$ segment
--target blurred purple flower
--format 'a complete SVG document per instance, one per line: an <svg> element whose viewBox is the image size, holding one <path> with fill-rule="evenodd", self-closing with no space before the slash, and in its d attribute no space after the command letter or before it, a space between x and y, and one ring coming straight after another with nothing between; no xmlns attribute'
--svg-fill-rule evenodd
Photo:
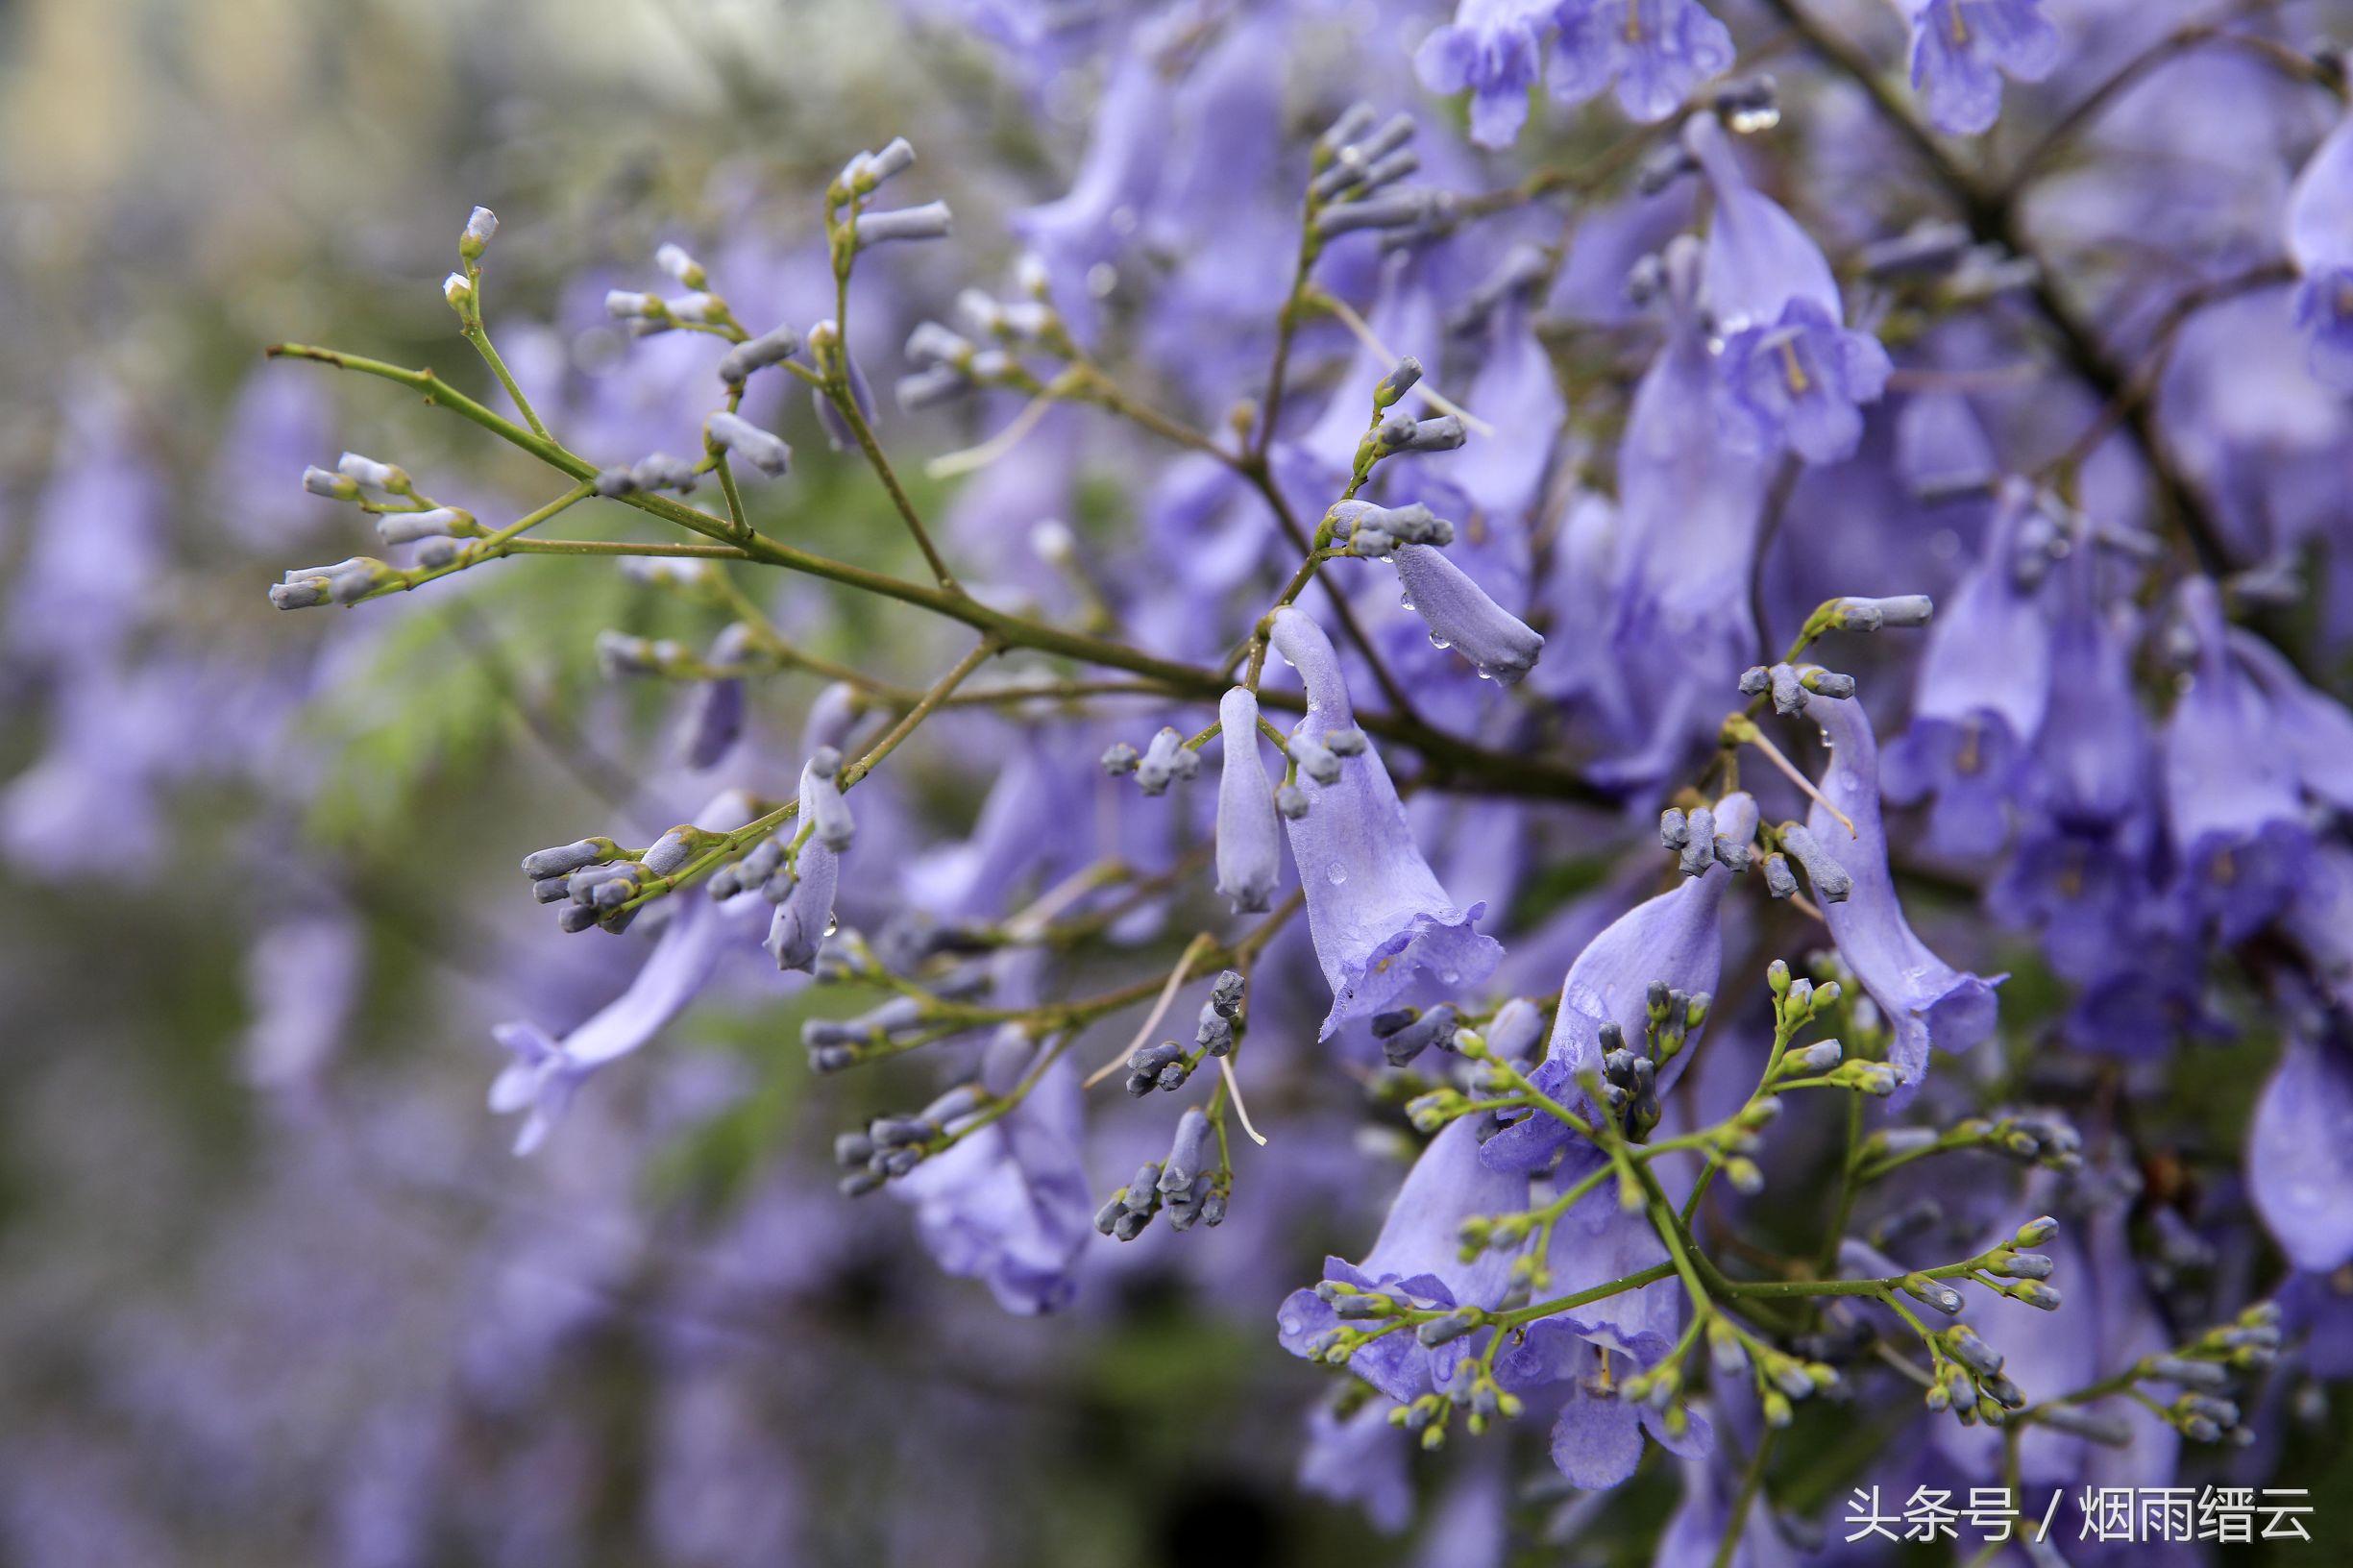
<svg viewBox="0 0 2353 1568"><path fill-rule="evenodd" d="M1990 129L1999 114L2003 75L2022 82L2039 82L2048 75L2059 60L2060 40L2056 30L2041 12L2041 0L1905 0L1912 25L1911 81L1925 100L1930 118L1942 131L1971 136Z"/></svg>
<svg viewBox="0 0 2353 1568"><path fill-rule="evenodd" d="M1559 34L1550 77L1551 91L1565 103L1582 103L1615 83L1618 102L1629 117L1647 123L1664 119L1680 109L1699 84L1731 67L1736 54L1728 29L1695 0L1563 0L1556 12Z"/></svg>

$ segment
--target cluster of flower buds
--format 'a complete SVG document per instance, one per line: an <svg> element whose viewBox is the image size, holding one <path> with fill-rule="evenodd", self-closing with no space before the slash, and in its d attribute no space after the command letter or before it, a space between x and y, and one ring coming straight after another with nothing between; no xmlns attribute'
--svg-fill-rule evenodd
<svg viewBox="0 0 2353 1568"><path fill-rule="evenodd" d="M1930 1335L1928 1341L1937 1377L1924 1398L1931 1411L1950 1410L1963 1425L1974 1425L1981 1419L1994 1426L2006 1423L2009 1413L2025 1408L2025 1394L2004 1372L2005 1360L1965 1323Z"/></svg>
<svg viewBox="0 0 2353 1568"><path fill-rule="evenodd" d="M1407 1066L1429 1048L1453 1049L1460 1021L1453 1004L1441 1004L1426 1012L1410 1007L1378 1013L1371 1020L1371 1030L1381 1043L1385 1058L1392 1067Z"/></svg>
<svg viewBox="0 0 2353 1568"><path fill-rule="evenodd" d="M636 898L655 883L677 872L717 841L718 836L688 823L673 827L642 853L624 850L608 838L597 837L536 851L523 859L522 870L532 882L535 898L543 904L563 903L558 925L566 932L582 931L594 923L618 934L634 919Z"/></svg>
<svg viewBox="0 0 2353 1568"><path fill-rule="evenodd" d="M278 609L288 610L332 603L344 605L354 604L382 585L401 580L399 573L384 562L372 557L357 556L329 565L289 570L269 591L269 601Z"/></svg>
<svg viewBox="0 0 2353 1568"><path fill-rule="evenodd" d="M2084 1164L2081 1136L2072 1125L2053 1112L2032 1111L1990 1118L1970 1118L1956 1125L1949 1136L1955 1140L1979 1143L2020 1163L2064 1173L2080 1170Z"/></svg>
<svg viewBox="0 0 2353 1568"><path fill-rule="evenodd" d="M1130 1183L1114 1192L1098 1211L1093 1220L1098 1233L1124 1242L1140 1236L1155 1214L1165 1212L1172 1229L1182 1232L1198 1223L1213 1227L1221 1223L1228 1206L1223 1166L1213 1162L1216 1144L1213 1125L1203 1112L1193 1107L1181 1115L1169 1153L1164 1161L1140 1165Z"/></svg>
<svg viewBox="0 0 2353 1568"><path fill-rule="evenodd" d="M1715 809L1702 805L1687 812L1671 806L1662 812L1658 827L1661 845L1677 854L1680 872L1687 877L1699 877L1715 864L1736 873L1745 873L1750 864L1749 844L1728 834L1717 834Z"/></svg>
<svg viewBox="0 0 2353 1568"><path fill-rule="evenodd" d="M1352 499L1336 504L1326 517L1330 539L1352 555L1387 559L1399 544L1415 544L1440 548L1452 544L1456 536L1455 525L1433 514L1428 506L1417 502L1393 509Z"/></svg>
<svg viewBox="0 0 2353 1568"><path fill-rule="evenodd" d="M1142 754L1125 743L1115 744L1102 754L1101 764L1106 773L1114 777L1133 774L1145 796L1164 796L1173 782L1190 780L1198 775L1201 766L1199 754L1186 744L1186 738L1174 727L1164 727L1155 735Z"/></svg>
<svg viewBox="0 0 2353 1568"><path fill-rule="evenodd" d="M1794 666L1783 664L1771 667L1757 666L1745 671L1738 681L1741 694L1752 698L1770 695L1776 711L1785 716L1802 712L1813 696L1840 698L1852 698L1858 686L1852 676L1809 664Z"/></svg>
<svg viewBox="0 0 2353 1568"><path fill-rule="evenodd" d="M875 1054L892 1054L904 1047L911 1039L919 1039L932 1020L924 1002L915 996L895 996L862 1015L841 1019L809 1019L802 1024L801 1039L811 1071L822 1075L841 1072Z"/></svg>
<svg viewBox="0 0 2353 1568"><path fill-rule="evenodd" d="M1629 1049L1622 1029L1614 1022L1604 1022L1598 1030L1598 1043L1602 1053L1602 1064L1597 1083L1587 1092L1605 1106L1630 1141L1645 1141L1663 1115L1656 1093L1656 1063L1651 1055Z"/></svg>
<svg viewBox="0 0 2353 1568"><path fill-rule="evenodd" d="M592 481L597 495L604 499L617 499L638 493L671 490L685 494L696 490L703 472L697 464L658 451L626 467L615 466L601 470Z"/></svg>
<svg viewBox="0 0 2353 1568"><path fill-rule="evenodd" d="M607 314L634 336L649 336L683 328L730 334L741 331L724 298L709 290L704 267L680 246L667 243L656 249L655 264L688 292L669 299L653 293L616 289L607 292L604 303Z"/></svg>
<svg viewBox="0 0 2353 1568"><path fill-rule="evenodd" d="M1694 993L1654 979L1645 991L1645 1046L1654 1062L1662 1066L1682 1051L1691 1032L1703 1026L1712 1006L1712 993L1703 992Z"/></svg>
<svg viewBox="0 0 2353 1568"><path fill-rule="evenodd" d="M723 453L737 456L770 477L782 477L791 470L792 449L780 437L728 410L717 410L705 417L704 431L706 450L716 456Z"/></svg>
<svg viewBox="0 0 2353 1568"><path fill-rule="evenodd" d="M1826 904L1843 903L1852 893L1852 877L1804 824L1791 820L1778 825L1773 832L1779 848L1765 858L1764 870L1769 894L1777 899L1792 896L1798 889L1788 863L1793 858L1804 871L1818 900Z"/></svg>
<svg viewBox="0 0 2353 1568"><path fill-rule="evenodd" d="M1373 425L1360 440L1353 469L1360 484L1380 460L1403 453L1423 453L1455 450L1463 446L1468 436L1461 418L1452 413L1418 419L1408 413L1394 413Z"/></svg>
<svg viewBox="0 0 2353 1568"><path fill-rule="evenodd" d="M469 512L439 504L419 493L409 476L397 466L347 452L342 454L334 471L308 466L302 477L305 490L315 496L355 504L374 516L377 534L387 548L427 542L428 551L420 554L421 563L434 567L447 561L429 558L435 548L430 542L478 536L484 531ZM453 557L456 547L452 543L443 547Z"/></svg>
<svg viewBox="0 0 2353 1568"><path fill-rule="evenodd" d="M1370 105L1360 102L1347 109L1314 143L1308 199L1311 234L1319 242L1357 231L1382 231L1401 237L1425 232L1449 214L1452 198L1434 190L1397 188L1399 183L1419 170L1419 157L1411 146L1417 128L1410 116L1401 112L1382 122Z"/></svg>
<svg viewBox="0 0 2353 1568"><path fill-rule="evenodd" d="M1169 1092L1181 1088L1203 1061L1231 1055L1247 1021L1243 1018L1246 983L1240 972L1226 969L1219 974L1198 1015L1194 1041L1190 1048L1173 1039L1139 1047L1127 1060L1126 1092L1140 1098L1156 1089Z"/></svg>
<svg viewBox="0 0 2353 1568"><path fill-rule="evenodd" d="M918 160L915 151L905 137L895 137L877 151L861 151L848 160L826 192L827 223L833 237L836 268L846 272L849 255L878 244L903 240L929 240L946 237L952 230L952 216L946 204L937 201L912 208L873 213L862 210L864 202Z"/></svg>
<svg viewBox="0 0 2353 1568"><path fill-rule="evenodd" d="M837 1182L844 1194L855 1197L878 1188L890 1180L906 1175L931 1154L953 1143L963 1124L990 1108L993 1099L978 1084L968 1083L948 1090L912 1116L882 1115L873 1118L865 1130L843 1133L834 1139L834 1162L846 1172Z"/></svg>
<svg viewBox="0 0 2353 1568"><path fill-rule="evenodd" d="M2254 1432L2243 1423L2239 1405L2228 1397L2234 1372L2266 1370L2276 1361L2282 1338L2278 1307L2267 1301L2252 1304L2233 1321L2211 1329L2170 1353L2143 1359L2132 1370L2133 1382L2179 1390L2167 1403L2146 1402L2170 1424L2194 1442L2228 1442L2241 1447L2254 1439Z"/></svg>

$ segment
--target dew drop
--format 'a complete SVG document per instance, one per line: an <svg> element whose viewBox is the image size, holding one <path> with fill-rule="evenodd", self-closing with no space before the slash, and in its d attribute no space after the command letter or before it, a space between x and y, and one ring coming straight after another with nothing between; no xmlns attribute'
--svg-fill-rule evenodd
<svg viewBox="0 0 2353 1568"><path fill-rule="evenodd" d="M1332 885L1336 886L1345 883L1347 876L1345 870L1335 864L1326 870L1327 879Z"/></svg>

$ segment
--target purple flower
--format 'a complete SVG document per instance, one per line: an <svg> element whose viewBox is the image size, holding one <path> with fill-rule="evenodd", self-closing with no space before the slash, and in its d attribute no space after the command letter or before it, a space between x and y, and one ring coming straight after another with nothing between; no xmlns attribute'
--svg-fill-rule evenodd
<svg viewBox="0 0 2353 1568"><path fill-rule="evenodd" d="M2249 1190L2256 1211L2280 1247L2298 1268L2326 1274L2353 1259L2353 1064L2341 1041L2291 1036L2278 1066L2261 1093L2247 1135L2246 1157Z"/></svg>
<svg viewBox="0 0 2353 1568"><path fill-rule="evenodd" d="M2302 278L2293 301L2294 322L2307 336L2309 363L2315 378L2339 390L2353 391L2353 118L2347 118L2325 138L2294 181L2286 212L2286 246Z"/></svg>
<svg viewBox="0 0 2353 1568"><path fill-rule="evenodd" d="M1321 1404L1311 1412L1297 1481L1304 1491L1336 1503L1356 1503L1378 1530L1393 1534L1404 1530L1413 1514L1413 1495L1409 1461L1411 1450L1409 1434L1388 1420L1391 1404L1370 1397L1346 1415Z"/></svg>
<svg viewBox="0 0 2353 1568"><path fill-rule="evenodd" d="M1279 881L1282 830L1259 744L1257 698L1245 687L1231 689L1220 701L1222 764L1217 801L1216 845L1216 887L1237 914L1267 910Z"/></svg>
<svg viewBox="0 0 2353 1568"><path fill-rule="evenodd" d="M2008 808L2020 792L2028 748L2042 723L2050 687L2051 635L2041 603L2042 577L2026 577L2019 557L2021 523L2035 512L2036 498L2023 479L2004 483L1980 561L1938 615L1928 634L1915 689L1914 717L1908 730L1886 749L1882 786L1888 799L1906 805L1932 796L1931 840L1938 849L1961 857L1992 856L2008 837Z"/></svg>
<svg viewBox="0 0 2353 1568"><path fill-rule="evenodd" d="M1680 235L1667 247L1662 269L1669 332L1659 354L1636 388L1618 453L1619 526L1608 596L1614 677L1598 680L1593 695L1610 726L1635 748L1595 768L1597 781L1611 784L1645 782L1669 771L1701 734L1712 735L1721 715L1720 698L1751 656L1757 636L1748 593L1766 477L1763 463L1717 437L1712 365L1700 301L1702 256L1698 241Z"/></svg>
<svg viewBox="0 0 2353 1568"><path fill-rule="evenodd" d="M1340 1024L1383 1010L1402 996L1425 971L1449 988L1474 985L1491 973L1503 953L1499 943L1474 929L1484 904L1462 910L1448 897L1413 841L1403 806L1377 751L1368 745L1360 755L1343 759L1340 782L1310 789L1311 809L1285 825L1304 890L1311 941L1335 999L1318 1034L1327 1039ZM1307 614L1287 605L1275 615L1270 638L1274 650L1300 672L1310 706L1296 734L1321 745L1332 731L1353 727L1354 718L1336 654L1322 629Z"/></svg>
<svg viewBox="0 0 2353 1568"><path fill-rule="evenodd" d="M1630 1042L1640 1043L1646 1030L1648 991L1654 982L1695 995L1713 992L1721 969L1723 940L1718 909L1734 872L1715 863L1696 877L1641 904L1613 922L1590 943L1566 972L1545 1059L1530 1077L1553 1098L1575 1097L1579 1075L1600 1070L1604 1054L1599 1038L1604 1024L1615 1024ZM1574 1136L1553 1116L1537 1115L1507 1128L1489 1140L1484 1157L1499 1169L1530 1171L1545 1167ZM1757 818L1753 800L1736 793L1718 801L1713 812L1717 832L1744 845L1754 833ZM1689 1058L1688 1050L1669 1063L1659 1075L1658 1090L1663 1095Z"/></svg>
<svg viewBox="0 0 2353 1568"><path fill-rule="evenodd" d="M1391 555L1407 605L1425 621L1434 646L1454 649L1469 661L1479 675L1506 686L1517 683L1534 665L1546 639L1501 606L1439 550L1421 544L1397 545Z"/></svg>
<svg viewBox="0 0 2353 1568"><path fill-rule="evenodd" d="M1823 803L1812 806L1807 824L1826 853L1848 872L1853 885L1846 900L1823 903L1823 916L1840 954L1877 1004L1895 1031L1890 1059L1907 1085L1920 1081L1930 1045L1951 1052L1967 1051L1990 1036L1997 1020L1996 978L1991 981L1952 968L1926 947L1911 930L1898 899L1889 865L1889 847L1880 809L1876 743L1868 716L1857 699L1816 697L1804 711L1820 723L1831 761L1820 783L1823 795L1853 822L1853 833Z"/></svg>
<svg viewBox="0 0 2353 1568"><path fill-rule="evenodd" d="M1472 139L1483 147L1497 148L1511 145L1527 117L1529 92L1539 73L1542 44L1558 0L1459 0L1454 22L1436 29L1425 39L1415 55L1415 67L1425 88L1441 96L1471 90L1470 121Z"/></svg>
<svg viewBox="0 0 2353 1568"><path fill-rule="evenodd" d="M2271 708L2273 729L2285 747L2304 794L2341 812L2353 812L2353 716L2341 702L2308 685L2287 658L2258 635L2234 626L2227 632L2230 649Z"/></svg>
<svg viewBox="0 0 2353 1568"><path fill-rule="evenodd" d="M1650 124L1677 112L1700 83L1730 67L1736 56L1726 26L1693 0L1563 0L1555 16L1560 31L1550 77L1551 91L1565 103L1582 103L1615 82L1618 101L1630 117Z"/></svg>
<svg viewBox="0 0 2353 1568"><path fill-rule="evenodd" d="M1687 122L1682 138L1707 176L1718 203L1703 255L1703 288L1719 331L1723 333L1722 379L1728 411L1762 450L1784 441L1809 463L1834 462L1853 454L1864 426L1859 405L1878 399L1893 367L1875 336L1845 329L1842 297L1824 253L1784 209L1749 186L1713 114L1699 114Z"/></svg>
<svg viewBox="0 0 2353 1568"><path fill-rule="evenodd" d="M1973 135L1990 129L1999 113L2003 74L2022 82L2041 82L2058 62L2059 35L2040 10L2041 0L1906 0L1912 22L1911 80L1925 100L1931 120L1940 128L1954 135Z"/></svg>
<svg viewBox="0 0 2353 1568"><path fill-rule="evenodd" d="M2141 814L2150 802L2151 743L2135 690L2131 650L2125 629L2097 600L2095 551L2077 549L2059 567L2059 605L2049 643L2050 691L2035 750L2038 807L2063 827L2105 836Z"/></svg>
<svg viewBox="0 0 2353 1568"><path fill-rule="evenodd" d="M2197 917L2212 920L2224 943L2243 941L2281 910L2293 892L2311 850L2312 834L2302 816L2295 757L2261 691L2234 661L2218 591L2209 578L2185 580L2178 596L2184 623L2199 652L2164 734L2163 770L2168 820L2178 861L2178 891Z"/></svg>
<svg viewBox="0 0 2353 1568"><path fill-rule="evenodd" d="M1508 1286L1509 1252L1488 1250L1467 1264L1461 1261L1458 1231L1463 1219L1524 1210L1529 1189L1525 1177L1490 1169L1481 1159L1478 1117L1461 1117L1441 1130L1417 1160L1393 1202L1375 1244L1359 1264L1328 1257L1323 1277L1369 1291L1392 1288L1447 1307L1497 1307ZM1368 1344L1348 1363L1354 1374L1402 1404L1445 1385L1457 1361L1478 1351L1475 1337L1426 1348L1410 1334L1389 1334ZM1311 1289L1299 1289L1287 1299L1278 1314L1280 1341L1293 1356L1308 1356L1311 1341L1339 1322L1331 1307Z"/></svg>
<svg viewBox="0 0 2353 1568"><path fill-rule="evenodd" d="M1092 1205L1080 1152L1083 1122L1077 1068L1066 1054L1050 1064L1019 1104L996 1120L968 1135L891 1186L890 1191L916 1207L918 1228L925 1246L948 1274L982 1280L1006 1311L1030 1316L1066 1306L1077 1290L1074 1271L1091 1231ZM1005 1027L983 1057L979 1083L993 1095L1016 1089L1035 1053L1035 1041L1015 1025Z"/></svg>
<svg viewBox="0 0 2353 1568"><path fill-rule="evenodd" d="M1068 319L1083 327L1092 319L1092 302L1098 295L1096 268L1114 265L1141 225L1145 209L1159 186L1172 109L1172 86L1165 69L1147 49L1136 48L1122 59L1104 88L1089 151L1068 192L1056 201L1015 214L1012 226L1046 266L1054 301Z"/></svg>
<svg viewBox="0 0 2353 1568"><path fill-rule="evenodd" d="M693 1001L712 976L734 932L729 919L712 899L694 889L671 901L676 906L650 957L621 994L558 1041L527 1020L498 1024L493 1037L514 1058L491 1085L489 1108L499 1114L526 1113L515 1142L516 1155L529 1155L542 1145L585 1080L604 1065L642 1047L667 1027Z"/></svg>

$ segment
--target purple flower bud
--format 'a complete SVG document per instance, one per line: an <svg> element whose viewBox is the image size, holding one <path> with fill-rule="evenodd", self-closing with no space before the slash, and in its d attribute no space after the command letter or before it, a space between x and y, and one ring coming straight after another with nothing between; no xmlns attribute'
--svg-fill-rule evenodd
<svg viewBox="0 0 2353 1568"><path fill-rule="evenodd" d="M862 251L875 245L898 241L922 241L948 237L952 228L952 215L946 202L936 201L918 207L888 211L861 213L854 221L855 247Z"/></svg>
<svg viewBox="0 0 2353 1568"><path fill-rule="evenodd" d="M1220 701L1222 761L1217 802L1216 836L1216 891L1228 899L1236 914L1268 910L1280 878L1281 828L1259 744L1257 698L1247 688L1235 687Z"/></svg>
<svg viewBox="0 0 2353 1568"><path fill-rule="evenodd" d="M768 332L733 346L721 359L717 372L723 382L730 386L742 386L756 372L787 360L800 350L800 337L789 325L780 325Z"/></svg>
<svg viewBox="0 0 2353 1568"><path fill-rule="evenodd" d="M705 437L713 448L738 455L770 477L781 477L790 470L791 449L782 439L735 414L721 409L709 415L705 422Z"/></svg>
<svg viewBox="0 0 2353 1568"><path fill-rule="evenodd" d="M1399 545L1392 555L1407 604L1429 625L1431 641L1439 648L1453 648L1470 662L1480 676L1513 685L1534 667L1545 639L1503 608L1445 555L1424 545Z"/></svg>

